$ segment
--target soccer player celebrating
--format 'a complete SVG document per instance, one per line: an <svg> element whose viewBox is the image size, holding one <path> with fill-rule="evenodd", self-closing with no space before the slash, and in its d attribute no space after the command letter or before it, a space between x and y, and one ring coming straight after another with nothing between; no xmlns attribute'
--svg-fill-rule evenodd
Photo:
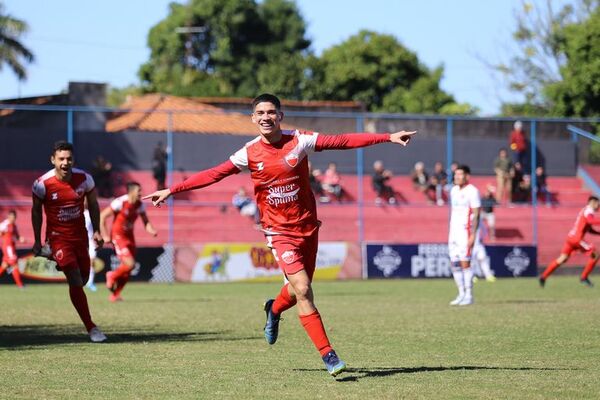
<svg viewBox="0 0 600 400"><path fill-rule="evenodd" d="M24 238L19 235L17 227L15 223L17 215L15 210L10 210L8 213L8 217L4 221L0 222L0 234L2 237L2 252L3 256L1 265L0 266L0 277L10 266L12 271L12 276L16 284L20 288L24 288L17 263L17 256L15 243L17 239L20 243L24 243Z"/></svg>
<svg viewBox="0 0 600 400"><path fill-rule="evenodd" d="M266 240L289 283L285 284L276 298L267 301L265 305L267 320L264 331L267 342L274 345L278 336L278 327L281 313L296 305L301 324L321 355L329 373L334 377L346 368L345 363L338 358L327 337L321 317L314 303L311 283L315 268L318 243L318 233L320 222L317 218L315 199L310 186L307 154L328 149L347 149L363 147L379 143L390 142L406 146L415 132L398 132L390 134L356 134L324 135L313 132L295 131L282 131L280 126L283 116L279 99L272 94L263 94L253 99L251 120L257 127L260 135L232 155L228 161L192 176L183 182L143 197L151 199L156 207L173 194L204 187L219 181L227 176L249 169L254 186L254 190L261 217L261 223Z"/></svg>
<svg viewBox="0 0 600 400"><path fill-rule="evenodd" d="M449 231L449 243L448 243L452 274L458 289L458 296L449 305L467 306L473 303L472 285L473 281L473 273L470 264L474 244L479 240L479 215L481 204L478 188L469 183L470 169L467 165L461 165L456 168L454 175L454 185L451 190L450 197L451 213Z"/></svg>
<svg viewBox="0 0 600 400"><path fill-rule="evenodd" d="M120 295L124 287L128 281L131 273L135 266L135 256L136 250L134 234L134 224L139 215L144 223L145 230L152 235L156 236L157 232L150 222L145 211L145 206L141 201L141 187L139 183L130 181L127 185L127 194L121 196L113 200L110 205L101 212L100 217L100 227L104 241L109 242L112 240L116 253L121 262L120 266L114 271L107 272L106 277L106 285L112 293L109 297L110 301L114 302L123 300ZM109 216L114 216L110 237L107 233L106 221Z"/></svg>
<svg viewBox="0 0 600 400"><path fill-rule="evenodd" d="M50 247L52 257L56 262L59 269L65 274L68 284L71 301L85 326L92 342L102 342L107 339L103 332L92 321L86 296L83 287L88 278L90 267L87 235L84 218L84 197L87 201L94 230L94 239L97 247L101 247L103 242L99 229L99 209L93 178L82 170L74 168L73 147L71 143L60 141L55 144L50 160L55 167L37 179L33 185L33 203L31 216L34 235L33 254L39 255L42 249L41 232L44 209L46 217L46 238Z"/></svg>
<svg viewBox="0 0 600 400"><path fill-rule="evenodd" d="M580 277L581 283L593 288L592 282L588 279L590 274L594 268L599 258L594 245L583 240L586 233L600 235L600 231L595 230L592 226L600 224L600 219L595 217L595 213L600 206L600 202L597 196L590 196L586 206L579 212L574 225L567 235L567 238L559 257L551 262L542 274L539 280L540 286L544 287L547 279L557 268L567 261L572 253L577 250L587 254L589 258Z"/></svg>

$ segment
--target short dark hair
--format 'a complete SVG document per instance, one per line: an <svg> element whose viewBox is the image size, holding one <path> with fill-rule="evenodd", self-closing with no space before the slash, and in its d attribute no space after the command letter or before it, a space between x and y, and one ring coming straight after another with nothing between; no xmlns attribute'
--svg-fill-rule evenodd
<svg viewBox="0 0 600 400"><path fill-rule="evenodd" d="M588 200L588 204L591 201L600 201L598 197L591 195L593 196L589 196Z"/></svg>
<svg viewBox="0 0 600 400"><path fill-rule="evenodd" d="M281 103L278 97L272 94L266 93L264 93L260 95L253 99L252 104L252 110L254 111L255 107L260 103L265 102L273 103L278 111L281 110Z"/></svg>
<svg viewBox="0 0 600 400"><path fill-rule="evenodd" d="M8 212L8 214L12 214L16 216L17 214L16 210L14 209L10 209Z"/></svg>
<svg viewBox="0 0 600 400"><path fill-rule="evenodd" d="M53 154L54 154L58 151L69 151L73 152L74 148L73 149L73 144L63 140L54 143L53 150Z"/></svg>
<svg viewBox="0 0 600 400"><path fill-rule="evenodd" d="M456 170L461 170L466 174L470 174L471 172L469 166L462 164L457 167Z"/></svg>
<svg viewBox="0 0 600 400"><path fill-rule="evenodd" d="M141 187L140 183L139 183L135 181L131 181L126 183L127 192L130 192L133 188L137 187Z"/></svg>

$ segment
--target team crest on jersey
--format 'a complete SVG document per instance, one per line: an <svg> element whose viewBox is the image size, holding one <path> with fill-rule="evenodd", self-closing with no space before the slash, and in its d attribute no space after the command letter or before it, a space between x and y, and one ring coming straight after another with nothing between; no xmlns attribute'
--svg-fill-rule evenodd
<svg viewBox="0 0 600 400"><path fill-rule="evenodd" d="M293 263L296 259L296 255L294 250L286 250L281 256L282 260L286 263L289 264Z"/></svg>
<svg viewBox="0 0 600 400"><path fill-rule="evenodd" d="M60 261L61 260L63 259L64 255L63 251L64 250L60 249L56 252L55 256L56 260Z"/></svg>
<svg viewBox="0 0 600 400"><path fill-rule="evenodd" d="M285 160L288 165L293 168L297 166L299 161L299 157L298 154L294 153L289 153L289 154L285 156Z"/></svg>

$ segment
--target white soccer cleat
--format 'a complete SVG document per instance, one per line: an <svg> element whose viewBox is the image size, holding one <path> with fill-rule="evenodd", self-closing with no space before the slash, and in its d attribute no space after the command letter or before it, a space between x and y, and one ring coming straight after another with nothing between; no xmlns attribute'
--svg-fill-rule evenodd
<svg viewBox="0 0 600 400"><path fill-rule="evenodd" d="M90 340L95 343L98 343L106 341L107 339L106 335L97 327L93 327L89 332Z"/></svg>
<svg viewBox="0 0 600 400"><path fill-rule="evenodd" d="M454 306L459 305L462 301L464 297L464 295L458 295L454 300L449 303L449 305Z"/></svg>
<svg viewBox="0 0 600 400"><path fill-rule="evenodd" d="M458 304L458 306L465 306L472 305L474 301L473 298L474 297L469 297L465 296Z"/></svg>

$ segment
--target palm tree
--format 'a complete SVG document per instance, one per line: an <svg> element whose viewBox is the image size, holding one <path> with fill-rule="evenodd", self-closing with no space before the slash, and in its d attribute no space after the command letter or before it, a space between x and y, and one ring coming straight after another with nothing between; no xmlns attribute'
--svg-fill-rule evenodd
<svg viewBox="0 0 600 400"><path fill-rule="evenodd" d="M28 30L28 25L23 21L12 17L5 13L3 4L0 2L0 72L6 63L17 76L19 80L25 80L27 76L24 64L33 62L34 56L19 40L21 36Z"/></svg>

